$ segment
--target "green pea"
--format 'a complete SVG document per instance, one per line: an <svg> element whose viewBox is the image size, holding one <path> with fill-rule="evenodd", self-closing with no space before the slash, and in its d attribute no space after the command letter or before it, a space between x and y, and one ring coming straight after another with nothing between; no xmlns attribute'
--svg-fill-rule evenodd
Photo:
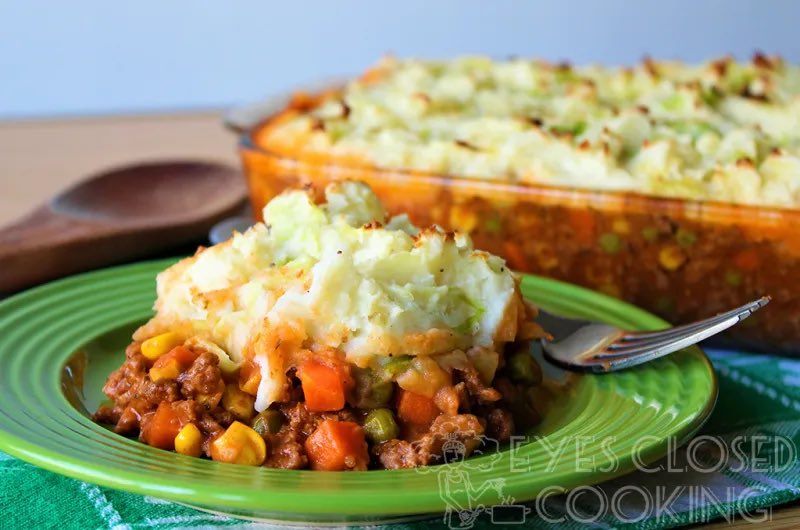
<svg viewBox="0 0 800 530"><path fill-rule="evenodd" d="M392 382L387 381L385 382L377 382L371 386L367 396L370 404L372 407L387 405L392 398L394 386Z"/></svg>
<svg viewBox="0 0 800 530"><path fill-rule="evenodd" d="M359 368L355 367L350 371L355 381L355 386L351 403L354 407L366 409L384 407L391 399L393 392L393 383L385 378L380 372L367 368Z"/></svg>
<svg viewBox="0 0 800 530"><path fill-rule="evenodd" d="M679 228L675 235L678 245L684 248L687 248L691 246L696 242L697 238L696 234L690 231L683 228Z"/></svg>
<svg viewBox="0 0 800 530"><path fill-rule="evenodd" d="M495 216L490 217L485 221L484 228L486 231L492 234L498 234L501 230L501 220L499 216L495 215Z"/></svg>
<svg viewBox="0 0 800 530"><path fill-rule="evenodd" d="M606 253L613 254L617 253L621 250L623 242L619 235L614 233L605 233L600 236L599 241L600 246Z"/></svg>
<svg viewBox="0 0 800 530"><path fill-rule="evenodd" d="M540 383L542 379L542 374L541 369L528 351L520 351L513 354L507 361L509 374L512 380L519 383L523 383L529 385L534 385Z"/></svg>
<svg viewBox="0 0 800 530"><path fill-rule="evenodd" d="M739 271L733 270L726 270L724 277L725 283L732 287L739 287L742 283L742 279L743 281L742 275Z"/></svg>
<svg viewBox="0 0 800 530"><path fill-rule="evenodd" d="M385 408L372 410L366 417L363 425L363 429L368 439L374 443L384 442L399 437L399 428L390 410Z"/></svg>
<svg viewBox="0 0 800 530"><path fill-rule="evenodd" d="M647 241L650 242L655 242L658 238L658 230L654 227L646 227L641 230L642 237Z"/></svg>
<svg viewBox="0 0 800 530"><path fill-rule="evenodd" d="M281 428L283 424L283 416L279 411L268 409L256 415L252 422L252 427L258 434L276 434Z"/></svg>

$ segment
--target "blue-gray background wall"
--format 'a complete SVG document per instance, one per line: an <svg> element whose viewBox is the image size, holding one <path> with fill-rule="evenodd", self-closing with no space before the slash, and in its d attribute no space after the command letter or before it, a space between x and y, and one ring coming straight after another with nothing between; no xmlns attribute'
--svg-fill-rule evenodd
<svg viewBox="0 0 800 530"><path fill-rule="evenodd" d="M541 2L517 0L395 0L390 2L345 0L271 2L255 0L143 0L131 1L85 0L0 0L0 117L10 118L215 108L261 98L326 76L359 72L387 51L402 56L444 57L467 53L480 53L502 58L511 54L577 62L629 63L647 54L660 58L699 60L725 53L747 58L755 49L782 54L794 63L800 61L800 1L784 0L569 0Z"/></svg>

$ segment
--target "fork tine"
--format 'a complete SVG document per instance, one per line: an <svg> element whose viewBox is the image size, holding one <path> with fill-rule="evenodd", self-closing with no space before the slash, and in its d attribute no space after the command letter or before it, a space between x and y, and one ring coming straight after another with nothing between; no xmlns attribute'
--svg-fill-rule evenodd
<svg viewBox="0 0 800 530"><path fill-rule="evenodd" d="M585 323L567 337L554 343L540 338L545 357L556 364L573 370L592 371L598 373L610 372L641 364L692 345L716 334L734 325L769 303L771 297L766 296L730 311L702 321L678 327L659 331L640 333L626 332L614 327L598 323Z"/></svg>
<svg viewBox="0 0 800 530"><path fill-rule="evenodd" d="M654 332L646 334L646 338L638 341L628 341L616 344L597 354L593 357L597 359L618 359L635 355L640 355L652 350L660 353L664 348L674 344L682 344L689 338L688 344L693 344L711 336L732 326L745 318L764 305L769 302L769 298L765 297L734 310L691 325L685 326L662 332ZM666 353L674 351L681 348L675 348Z"/></svg>
<svg viewBox="0 0 800 530"><path fill-rule="evenodd" d="M736 324L740 320L733 316L724 321L717 322L712 325L697 331L692 332L680 337L674 337L642 343L626 348L601 352L592 357L605 360L612 359L618 359L645 354L651 351L661 352L667 348L676 345L689 345L697 343ZM685 346L677 346L668 352L676 351Z"/></svg>
<svg viewBox="0 0 800 530"><path fill-rule="evenodd" d="M768 296L764 296L757 300L750 302L728 312L722 313L704 320L681 326L650 332L631 333L623 336L621 342L615 343L612 347L623 348L630 344L642 341L654 339L658 340L672 336L679 337L692 332L725 320L733 316L739 316L740 321L767 304L772 299Z"/></svg>
<svg viewBox="0 0 800 530"><path fill-rule="evenodd" d="M592 365L592 370L605 372L614 371L638 365L669 354L697 343L736 324L739 320L734 316L725 321L720 322L700 332L695 333L678 340L667 341L655 347L651 346L637 352L630 352L614 357L606 357L598 358Z"/></svg>

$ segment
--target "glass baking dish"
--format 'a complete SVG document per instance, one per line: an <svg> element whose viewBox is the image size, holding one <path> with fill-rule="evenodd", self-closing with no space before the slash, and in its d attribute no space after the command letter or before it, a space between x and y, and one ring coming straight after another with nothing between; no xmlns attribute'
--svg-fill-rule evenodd
<svg viewBox="0 0 800 530"><path fill-rule="evenodd" d="M800 352L800 283L794 283L800 276L800 211L653 197L623 192L596 191L378 169L362 168L285 158L257 146L254 140L261 127L269 126L270 118L241 135L240 150L254 211L259 216L264 204L285 188L312 185L318 194L332 180L355 179L368 183L381 198L391 214L406 212L417 225L435 224L469 233L478 248L503 256L514 269L568 281L629 301L677 324L711 316L767 294L774 298L768 307L745 320L722 339L727 344L757 350L786 353Z"/></svg>

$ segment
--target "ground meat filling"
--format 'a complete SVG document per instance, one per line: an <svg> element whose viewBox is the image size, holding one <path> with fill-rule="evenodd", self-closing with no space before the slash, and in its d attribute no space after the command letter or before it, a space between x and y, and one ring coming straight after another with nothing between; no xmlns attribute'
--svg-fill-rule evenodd
<svg viewBox="0 0 800 530"><path fill-rule="evenodd" d="M274 435L265 435L270 448L269 455L264 465L268 467L286 469L304 469L308 466L308 462L303 445L299 440L298 433L289 429Z"/></svg>
<svg viewBox="0 0 800 530"><path fill-rule="evenodd" d="M211 353L204 352L193 362L189 369L180 375L177 380L180 385L181 394L187 399L200 401L204 403L215 404L219 403L225 388L225 384L222 377L217 356Z"/></svg>
<svg viewBox="0 0 800 530"><path fill-rule="evenodd" d="M476 369L472 367L463 369L455 370L456 376L460 378L464 383L468 396L479 403L492 403L501 399L501 394L495 389L485 384L482 380Z"/></svg>
<svg viewBox="0 0 800 530"><path fill-rule="evenodd" d="M149 423L160 403L169 403L186 423L196 423L208 439L222 432L234 420L229 412L218 406L225 384L218 366L218 357L208 352L201 353L185 372L181 373L176 380L153 382L148 376L148 362L139 349L140 344L134 342L126 349L126 360L120 368L111 374L103 389L104 393L113 401L113 405L101 405L94 416L95 421L115 425L115 432L122 434L134 434L138 431L142 440L146 439Z"/></svg>
<svg viewBox="0 0 800 530"><path fill-rule="evenodd" d="M172 379L154 382L147 373L153 363L142 354L140 343L133 343L126 349L126 361L108 379L103 390L112 403L100 407L94 415L95 421L114 425L115 432L127 435L138 435L141 440L157 446L150 438L161 406L169 406L180 427L190 423L195 425L202 435L201 455L212 457L211 443L236 421L255 421L255 411L250 410L250 419L243 420L241 411L229 410L226 404L226 385L230 388L238 379L238 375L226 375L220 370L218 357L210 352L194 352L195 359ZM502 375L502 365L494 387L486 384L472 365L452 370L452 385L444 387L433 398L440 414L424 424L406 424L401 422L397 437L369 444L369 468L402 469L447 462L445 444L460 446L463 456L468 456L488 438L497 445L508 441L515 432L515 412L536 414L518 404L526 389ZM274 404L269 411L277 420L277 428L259 433L268 448L262 465L275 468L304 469L311 466L307 452L309 436L329 420L363 425L372 409L355 408L349 404L335 412L313 412L306 405L300 383L293 371L287 375L291 399L288 403Z"/></svg>

